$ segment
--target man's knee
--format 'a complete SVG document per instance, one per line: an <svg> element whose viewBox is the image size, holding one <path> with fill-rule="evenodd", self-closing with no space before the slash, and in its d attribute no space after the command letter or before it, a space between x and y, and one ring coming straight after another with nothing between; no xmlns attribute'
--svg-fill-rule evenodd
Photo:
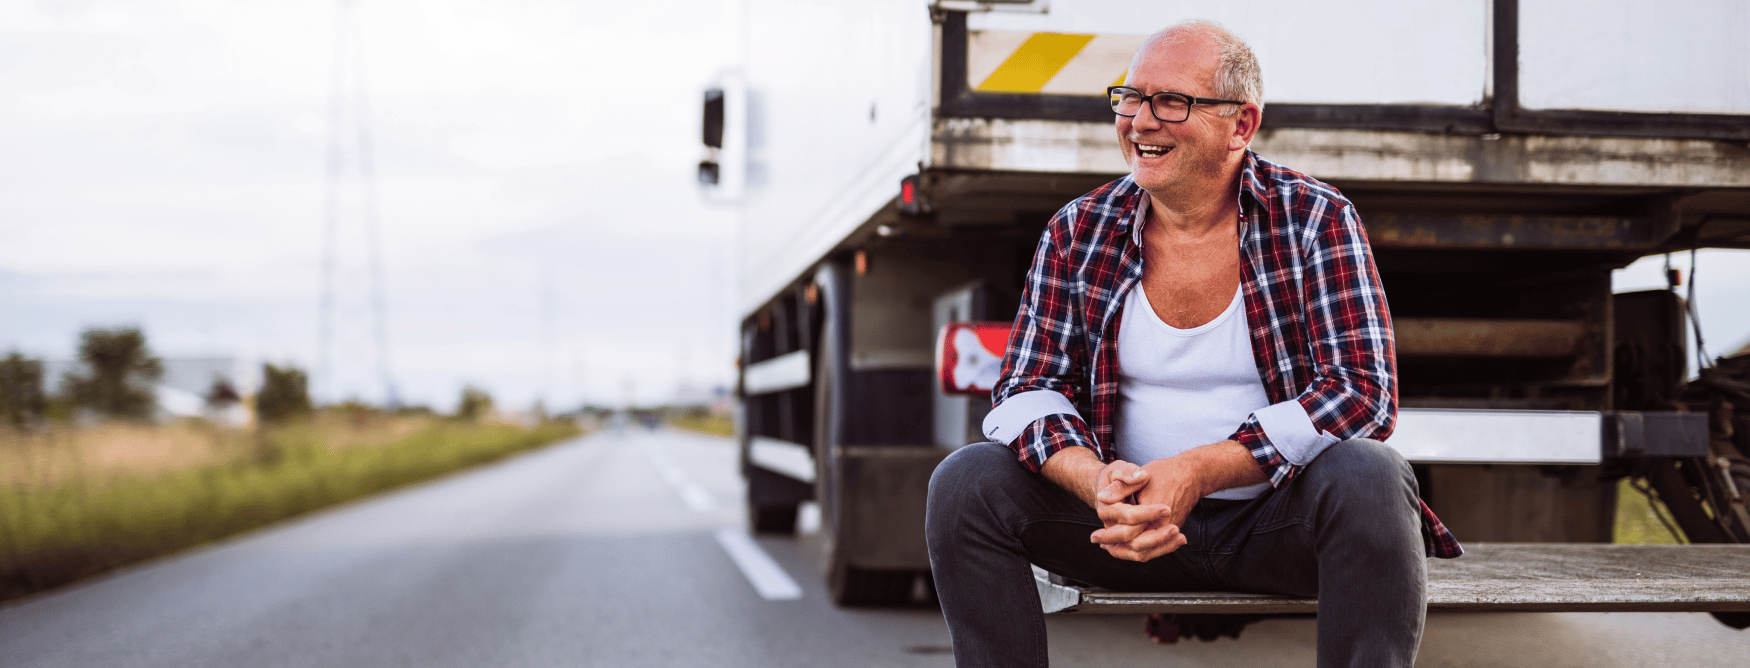
<svg viewBox="0 0 1750 668"><path fill-rule="evenodd" d="M1320 484L1342 492L1342 496L1369 503L1398 499L1416 499L1418 493L1416 480L1408 461L1394 449L1377 440L1359 438L1340 442L1329 447L1309 465L1303 475Z"/></svg>
<svg viewBox="0 0 1750 668"><path fill-rule="evenodd" d="M1014 452L999 443L987 442L965 446L952 453L937 466L929 481L926 517L926 531L931 534L953 531L952 525L967 518L970 513L976 513L988 508L991 494L1002 490L1005 485L1004 479L1018 472L1027 473L1020 466Z"/></svg>
<svg viewBox="0 0 1750 668"><path fill-rule="evenodd" d="M929 503L932 507L941 504L955 504L970 496L977 496L985 486L993 483L993 478L1002 476L1008 468L1017 466L1015 453L1004 446L993 442L970 444L949 454L934 470L928 486Z"/></svg>

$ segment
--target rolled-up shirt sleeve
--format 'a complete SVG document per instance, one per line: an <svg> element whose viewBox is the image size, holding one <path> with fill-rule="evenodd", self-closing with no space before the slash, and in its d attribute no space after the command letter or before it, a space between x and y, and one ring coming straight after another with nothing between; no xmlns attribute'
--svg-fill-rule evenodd
<svg viewBox="0 0 1750 668"><path fill-rule="evenodd" d="M999 382L993 390L993 407L982 426L986 437L1010 446L1028 469L1038 472L1051 455L1067 447L1084 446L1100 452L1079 407L1088 405L1084 381L1089 374L1083 320L1079 317L1072 287L1075 283L1070 262L1063 251L1066 236L1075 223L1075 208L1069 205L1057 214L1042 235L1026 279L1017 316L1011 332Z"/></svg>
<svg viewBox="0 0 1750 668"><path fill-rule="evenodd" d="M989 412L983 422L983 434L995 442L1012 443L1035 422L1043 418L1059 415L1065 415L1080 419L1080 414L1069 400L1061 393L1049 390L1030 390L1011 395Z"/></svg>
<svg viewBox="0 0 1750 668"><path fill-rule="evenodd" d="M1297 397L1254 411L1230 438L1249 448L1276 487L1283 485L1332 444L1352 438L1386 439L1395 426L1397 394L1394 340L1389 311L1362 225L1353 207L1344 202L1329 222L1314 232L1303 256L1302 304L1309 334L1306 353L1311 361L1313 374Z"/></svg>

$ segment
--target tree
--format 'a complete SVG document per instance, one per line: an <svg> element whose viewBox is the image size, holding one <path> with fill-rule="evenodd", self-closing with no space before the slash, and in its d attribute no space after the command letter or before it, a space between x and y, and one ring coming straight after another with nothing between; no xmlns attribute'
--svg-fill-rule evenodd
<svg viewBox="0 0 1750 668"><path fill-rule="evenodd" d="M477 421L491 412L493 404L491 396L483 390L470 385L463 388L456 412L456 417L464 420Z"/></svg>
<svg viewBox="0 0 1750 668"><path fill-rule="evenodd" d="M159 360L151 355L144 336L137 328L122 328L113 330L89 329L83 333L79 353L85 373L69 373L64 376L64 392L74 405L106 416L139 419L149 418L155 405L155 395L150 385L162 375L162 366Z"/></svg>
<svg viewBox="0 0 1750 668"><path fill-rule="evenodd" d="M267 424L277 424L308 415L313 411L307 388L307 377L303 371L293 366L277 367L271 364L263 364L263 384L255 399L255 408L258 421Z"/></svg>
<svg viewBox="0 0 1750 668"><path fill-rule="evenodd" d="M43 389L43 370L41 361L27 358L15 351L0 360L0 421L21 429L42 419L47 405Z"/></svg>

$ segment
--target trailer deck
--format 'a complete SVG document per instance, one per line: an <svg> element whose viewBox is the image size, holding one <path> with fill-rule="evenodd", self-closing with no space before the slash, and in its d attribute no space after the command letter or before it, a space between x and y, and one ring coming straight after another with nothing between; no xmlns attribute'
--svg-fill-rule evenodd
<svg viewBox="0 0 1750 668"><path fill-rule="evenodd" d="M1750 545L1628 545L1565 543L1483 543L1467 545L1465 557L1428 560L1428 610L1435 612L1711 612L1750 611ZM1288 614L1317 612L1317 598L1221 592L1158 593L1116 592L1072 584L1035 567L1036 584L1046 613L1125 614L1182 613L1215 614Z"/></svg>

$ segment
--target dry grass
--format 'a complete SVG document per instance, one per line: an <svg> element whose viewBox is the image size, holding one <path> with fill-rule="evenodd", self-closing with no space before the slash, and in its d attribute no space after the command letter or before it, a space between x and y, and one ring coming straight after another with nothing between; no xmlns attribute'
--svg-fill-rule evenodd
<svg viewBox="0 0 1750 668"><path fill-rule="evenodd" d="M27 433L0 430L0 480L7 484L46 487L73 480L108 479L120 476L149 476L222 462L247 449L247 434L190 421L159 427L119 423L79 428L59 428Z"/></svg>
<svg viewBox="0 0 1750 668"><path fill-rule="evenodd" d="M0 600L23 595L241 532L309 511L489 461L579 433L573 425L556 423L527 428L512 425L459 423L426 417L392 417L352 414L256 432L223 429L196 421L158 427L107 425L26 436L8 435L0 443L0 539Z"/></svg>
<svg viewBox="0 0 1750 668"><path fill-rule="evenodd" d="M667 420L672 426L682 429L719 436L733 436L735 427L733 419L729 417L702 413L686 413L668 416Z"/></svg>
<svg viewBox="0 0 1750 668"><path fill-rule="evenodd" d="M116 422L73 428L61 427L26 433L0 429L0 484L50 487L72 481L100 481L128 477L151 477L198 467L243 462L256 457L258 440L254 431L222 427L200 420L181 420L163 425ZM321 439L330 449L389 443L401 440L433 424L437 418L426 416L365 416L323 415L310 425L322 434Z"/></svg>

